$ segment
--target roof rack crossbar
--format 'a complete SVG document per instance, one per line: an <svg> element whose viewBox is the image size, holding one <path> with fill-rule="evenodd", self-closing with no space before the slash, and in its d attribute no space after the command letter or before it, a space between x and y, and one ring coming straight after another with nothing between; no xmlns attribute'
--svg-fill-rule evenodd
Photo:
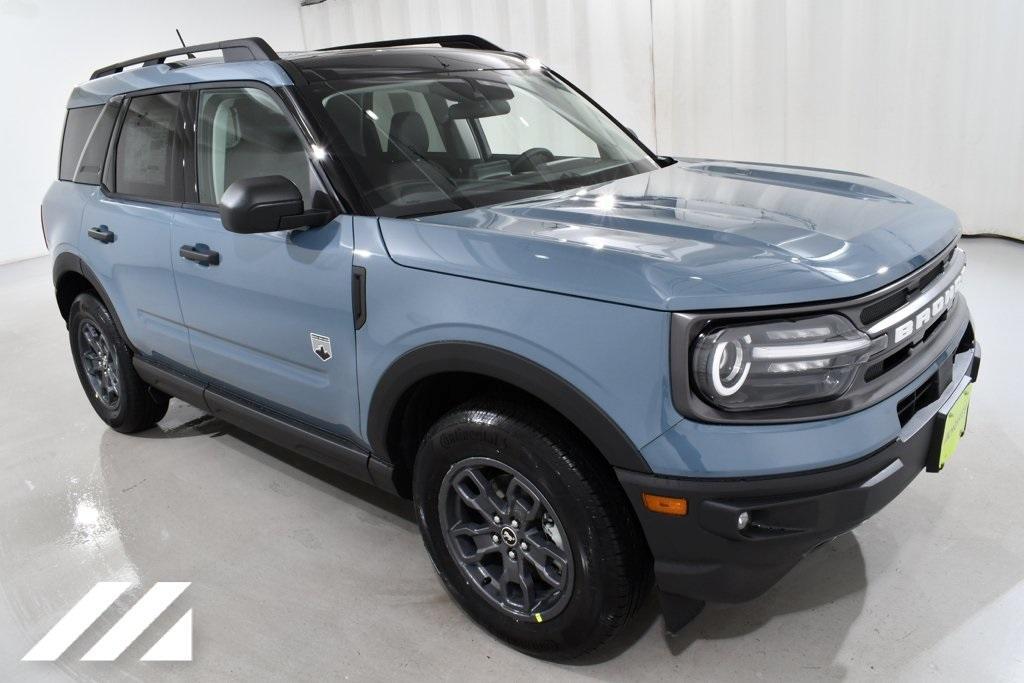
<svg viewBox="0 0 1024 683"><path fill-rule="evenodd" d="M264 60L277 61L279 57L266 41L257 37L244 38L182 47L146 55L106 66L93 72L91 79L119 73L128 67L137 65L148 66L165 63L166 58L203 52L222 51L225 62Z"/></svg>
<svg viewBox="0 0 1024 683"><path fill-rule="evenodd" d="M469 34L458 34L455 35L431 36L380 41L336 46L322 49L318 51L345 49L378 48L439 44L443 48L465 48L478 50L503 52L502 48L481 37Z"/></svg>

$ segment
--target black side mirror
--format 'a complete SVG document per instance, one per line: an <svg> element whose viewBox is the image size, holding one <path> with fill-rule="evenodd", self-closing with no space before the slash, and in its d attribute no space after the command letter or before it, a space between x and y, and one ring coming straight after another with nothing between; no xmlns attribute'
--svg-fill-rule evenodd
<svg viewBox="0 0 1024 683"><path fill-rule="evenodd" d="M232 183L224 192L218 206L223 225L229 231L242 234L263 233L307 227L317 227L326 223L333 217L329 211L321 210L304 211L302 196L296 185L283 176L276 175L241 179Z"/></svg>

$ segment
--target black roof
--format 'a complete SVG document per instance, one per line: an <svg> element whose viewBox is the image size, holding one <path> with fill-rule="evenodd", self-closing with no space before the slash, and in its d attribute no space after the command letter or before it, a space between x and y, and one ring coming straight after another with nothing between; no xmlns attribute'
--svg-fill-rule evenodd
<svg viewBox="0 0 1024 683"><path fill-rule="evenodd" d="M271 60L283 64L294 77L301 74L307 81L333 80L357 73L399 74L425 72L523 68L523 54L502 51L497 45L477 36L461 34L400 39L331 47L320 50L279 55L262 38L247 38L182 47L130 59L95 70L92 79L116 73L130 66L162 64L170 57L186 55L191 59L195 53L221 51L225 61ZM174 63L178 68L189 66L189 60Z"/></svg>
<svg viewBox="0 0 1024 683"><path fill-rule="evenodd" d="M382 49L336 50L289 54L284 57L298 68L309 82L330 81L356 75L408 74L447 71L471 71L483 69L521 69L525 67L522 57L511 53L485 52L477 50L432 47L401 47Z"/></svg>
<svg viewBox="0 0 1024 683"><path fill-rule="evenodd" d="M455 35L446 35L386 40L346 45L329 48L323 48L319 51L341 49L374 48L382 48L417 45L436 44L444 48L462 48L502 52L501 48L481 37L469 34L459 34Z"/></svg>
<svg viewBox="0 0 1024 683"><path fill-rule="evenodd" d="M483 69L512 69L524 67L523 55L504 51L496 45L480 37L469 35L449 35L402 39L333 47L309 52L288 54L287 59L293 63L310 82L335 80L355 75L403 74L445 71L469 71Z"/></svg>

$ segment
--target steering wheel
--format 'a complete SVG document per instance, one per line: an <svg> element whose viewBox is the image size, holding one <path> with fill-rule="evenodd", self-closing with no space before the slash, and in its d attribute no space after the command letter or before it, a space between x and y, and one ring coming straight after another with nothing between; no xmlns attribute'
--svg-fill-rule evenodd
<svg viewBox="0 0 1024 683"><path fill-rule="evenodd" d="M511 164L511 169L512 173L517 173L533 171L537 171L539 163L546 163L554 160L554 156L552 152L545 148L535 147L526 150L516 157Z"/></svg>

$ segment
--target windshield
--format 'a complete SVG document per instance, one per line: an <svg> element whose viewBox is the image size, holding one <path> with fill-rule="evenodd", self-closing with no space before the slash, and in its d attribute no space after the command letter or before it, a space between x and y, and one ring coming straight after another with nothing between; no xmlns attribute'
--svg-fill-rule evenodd
<svg viewBox="0 0 1024 683"><path fill-rule="evenodd" d="M335 147L357 185L379 216L404 217L453 211L516 200L630 176L659 167L652 157L603 113L562 81L544 70L484 70L416 75L362 77L310 86L314 101L320 104L334 128Z"/></svg>

